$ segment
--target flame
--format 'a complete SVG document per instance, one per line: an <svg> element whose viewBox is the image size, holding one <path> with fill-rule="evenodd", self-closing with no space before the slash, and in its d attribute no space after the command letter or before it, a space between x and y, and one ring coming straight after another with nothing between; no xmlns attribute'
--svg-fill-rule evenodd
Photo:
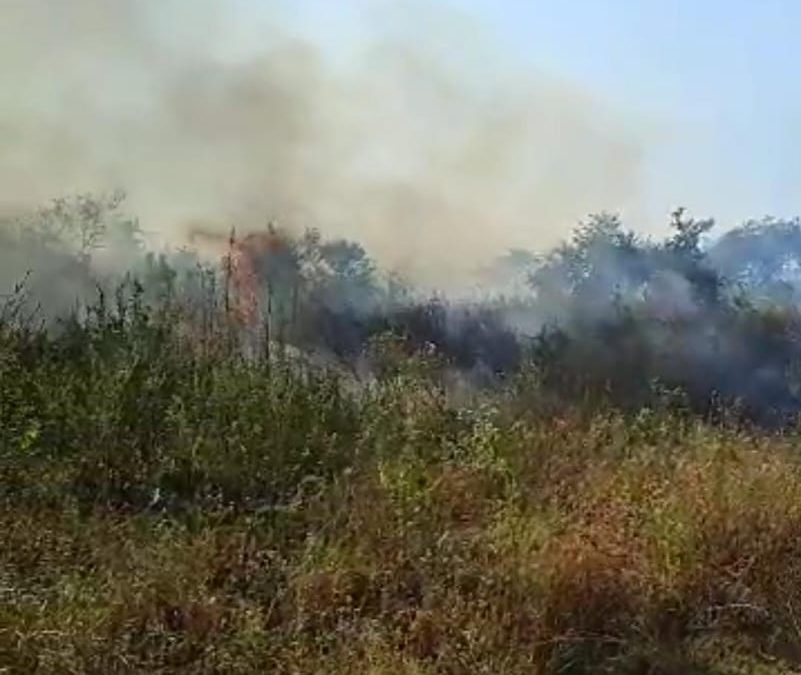
<svg viewBox="0 0 801 675"><path fill-rule="evenodd" d="M262 315L261 308L262 294L267 282L262 273L264 260L269 256L287 251L287 243L284 237L271 228L268 232L251 233L241 239L237 239L233 231L229 240L229 251L222 260L230 282L229 293L229 309L232 319L243 327L256 327Z"/></svg>

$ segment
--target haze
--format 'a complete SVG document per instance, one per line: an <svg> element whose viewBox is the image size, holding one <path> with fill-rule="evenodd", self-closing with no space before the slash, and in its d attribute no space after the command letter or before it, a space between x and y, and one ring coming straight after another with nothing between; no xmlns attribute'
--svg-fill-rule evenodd
<svg viewBox="0 0 801 675"><path fill-rule="evenodd" d="M792 150L800 129L789 112L799 100L793 78L776 76L794 48L781 38L797 11L788 3L705 3L703 10L688 2L671 3L672 10L643 9L635 2L522 3L478 1L456 3L320 2L72 0L5 0L0 6L0 143L0 202L5 211L37 206L56 196L121 188L129 194L127 205L155 241L181 243L194 231L249 230L273 221L291 229L318 227L328 234L359 239L382 264L438 286L465 283L482 264L510 248L548 249L591 212L613 211L642 232L660 232L670 208L682 203L700 215L719 215L725 225L769 211L785 216L800 210L790 187L801 169Z"/></svg>

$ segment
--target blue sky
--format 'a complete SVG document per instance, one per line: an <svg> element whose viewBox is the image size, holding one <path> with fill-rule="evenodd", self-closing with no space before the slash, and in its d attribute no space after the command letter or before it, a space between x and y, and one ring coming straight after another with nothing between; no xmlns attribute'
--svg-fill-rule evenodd
<svg viewBox="0 0 801 675"><path fill-rule="evenodd" d="M638 127L647 130L643 136L643 188L649 219L657 219L675 204L685 204L697 215L714 215L724 226L769 213L787 217L801 212L801 85L795 66L801 63L801 3L790 0L577 0L570 1L462 0L449 5L476 22L506 60L521 68L563 78L587 90L631 118ZM364 28L364 17L378 6L413 7L418 20L426 23L439 3L388 3L377 0L296 0L285 5L299 26L328 40L333 46L346 44Z"/></svg>
<svg viewBox="0 0 801 675"><path fill-rule="evenodd" d="M664 203L666 188L674 192L673 200L687 200L695 210L711 210L726 220L770 212L787 215L801 212L801 84L794 69L801 61L801 41L797 40L801 21L801 3L785 0L675 0L659 2L630 0L554 2L524 2L513 0L500 3L470 0L466 3L526 62L565 74L628 110L639 111L669 128L668 141L645 148L652 200Z"/></svg>

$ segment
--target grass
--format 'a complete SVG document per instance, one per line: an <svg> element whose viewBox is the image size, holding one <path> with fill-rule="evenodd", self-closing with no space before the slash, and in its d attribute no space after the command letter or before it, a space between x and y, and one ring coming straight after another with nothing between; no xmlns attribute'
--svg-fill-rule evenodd
<svg viewBox="0 0 801 675"><path fill-rule="evenodd" d="M362 391L344 386L338 373L306 369L286 360L245 361L232 350L202 347L186 338L179 322L139 311L96 313L49 335L6 321L0 336L0 673L370 673L375 675L453 673L788 673L801 671L801 472L795 431L775 434L711 425L679 413L646 410L633 417L602 410L554 416L552 405L524 383L453 403L424 358L400 361Z"/></svg>

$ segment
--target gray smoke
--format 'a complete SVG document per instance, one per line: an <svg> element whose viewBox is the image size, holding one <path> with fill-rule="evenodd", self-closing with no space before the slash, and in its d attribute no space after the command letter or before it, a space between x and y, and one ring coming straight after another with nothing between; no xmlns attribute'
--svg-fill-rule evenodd
<svg viewBox="0 0 801 675"><path fill-rule="evenodd" d="M241 5L205 0L6 0L0 4L0 130L0 207L5 212L29 208L56 196L123 188L129 195L127 206L156 241L183 242L196 228L225 235L234 223L242 231L260 228L270 219L289 229L319 227L327 234L360 240L384 267L399 269L419 282L445 287L463 284L479 266L510 248L544 249L556 243L587 213L605 209L624 212L638 209L640 147L630 120L612 112L590 94L568 83L513 68L498 45L477 46L477 40L453 16L431 5L410 5L405 15L395 11L392 31L378 18L368 36L336 55L313 39L293 33L277 12L258 34L257 46L239 45L240 28L253 19Z"/></svg>

